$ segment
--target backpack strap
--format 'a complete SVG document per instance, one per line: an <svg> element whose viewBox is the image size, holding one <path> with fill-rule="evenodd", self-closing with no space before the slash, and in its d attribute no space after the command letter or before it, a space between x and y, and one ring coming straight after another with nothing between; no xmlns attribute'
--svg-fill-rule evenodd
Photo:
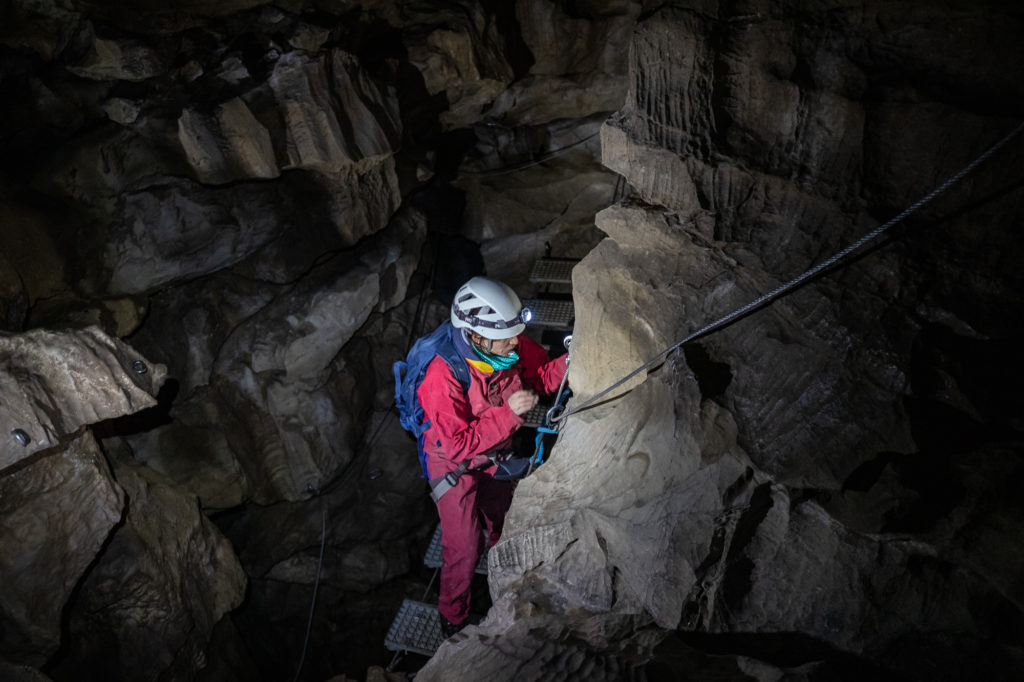
<svg viewBox="0 0 1024 682"><path fill-rule="evenodd" d="M448 328L448 342L441 344L438 350L438 354L443 358L450 368L462 387L464 396L467 394L471 381L468 365L465 358L460 351L458 347L459 345L455 337L456 334L461 334L461 332L449 323Z"/></svg>

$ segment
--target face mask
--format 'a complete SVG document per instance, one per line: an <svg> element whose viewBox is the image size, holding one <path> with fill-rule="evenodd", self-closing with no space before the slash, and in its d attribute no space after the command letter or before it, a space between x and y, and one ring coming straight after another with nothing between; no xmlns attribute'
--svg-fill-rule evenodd
<svg viewBox="0 0 1024 682"><path fill-rule="evenodd" d="M515 365L519 358L517 354L513 351L507 356L501 356L485 352L473 345L473 349L477 355L489 364L496 370L503 370L508 369Z"/></svg>

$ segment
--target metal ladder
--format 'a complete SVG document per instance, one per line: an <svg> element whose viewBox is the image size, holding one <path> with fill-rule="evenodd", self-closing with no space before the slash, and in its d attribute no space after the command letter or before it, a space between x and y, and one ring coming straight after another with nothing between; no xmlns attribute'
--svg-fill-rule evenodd
<svg viewBox="0 0 1024 682"><path fill-rule="evenodd" d="M412 652L428 656L432 655L444 640L436 604L408 599L404 599L395 618L392 622L385 639L385 647L389 650L397 652ZM440 523L436 528L424 557L424 566L440 570L443 553ZM481 575L487 575L487 555L485 551L476 567L475 572Z"/></svg>
<svg viewBox="0 0 1024 682"><path fill-rule="evenodd" d="M530 282L544 286L544 292L537 297L524 300L522 304L533 312L533 318L530 323L533 327L561 330L568 330L572 328L575 316L571 293L551 293L552 286L561 287L571 287L573 267L580 261L574 259L545 257L535 262L530 275Z"/></svg>

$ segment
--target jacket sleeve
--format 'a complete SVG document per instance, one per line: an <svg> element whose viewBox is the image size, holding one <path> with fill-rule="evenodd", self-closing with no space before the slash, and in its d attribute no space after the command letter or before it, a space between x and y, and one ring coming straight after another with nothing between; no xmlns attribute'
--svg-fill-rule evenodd
<svg viewBox="0 0 1024 682"><path fill-rule="evenodd" d="M438 357L431 362L417 392L426 419L430 420L431 424L426 437L439 440L447 458L456 461L467 460L484 453L508 439L523 423L523 419L512 411L506 404L490 407L479 415L473 415L469 399L464 395L462 386L444 360Z"/></svg>
<svg viewBox="0 0 1024 682"><path fill-rule="evenodd" d="M525 335L519 335L517 351L523 368L522 378L525 384L542 394L549 394L557 391L567 370L566 359L564 354L551 361L546 350L540 345Z"/></svg>

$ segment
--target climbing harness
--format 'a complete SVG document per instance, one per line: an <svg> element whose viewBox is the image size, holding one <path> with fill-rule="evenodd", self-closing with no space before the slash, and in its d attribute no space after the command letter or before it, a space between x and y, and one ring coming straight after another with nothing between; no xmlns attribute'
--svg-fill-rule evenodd
<svg viewBox="0 0 1024 682"><path fill-rule="evenodd" d="M442 496L456 486L461 476L470 470L467 461L461 461L453 471L448 472L441 476L428 480L430 488L430 495L436 504Z"/></svg>
<svg viewBox="0 0 1024 682"><path fill-rule="evenodd" d="M801 285L813 277L844 259L943 193L973 171L1024 130L1024 121L1013 130L954 175L896 216L863 237L797 277L700 329L662 351L622 378L577 406L554 416L551 421L555 423L561 423L570 416L596 406L602 398L640 373L662 362L667 355L684 345L721 328L761 307Z"/></svg>

